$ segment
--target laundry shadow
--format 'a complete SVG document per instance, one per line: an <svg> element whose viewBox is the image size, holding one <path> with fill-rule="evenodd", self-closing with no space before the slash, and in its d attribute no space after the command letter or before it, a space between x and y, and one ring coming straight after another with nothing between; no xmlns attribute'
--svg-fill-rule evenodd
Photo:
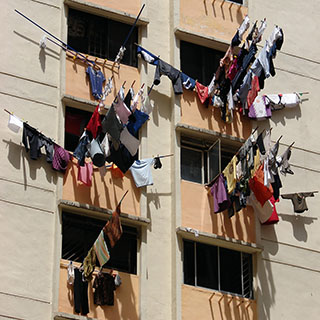
<svg viewBox="0 0 320 320"><path fill-rule="evenodd" d="M298 214L292 214L278 213L282 220L291 223L294 237L299 241L301 241L306 242L308 238L308 234L306 229L306 225L310 225L310 224L314 223L315 220L318 220L318 218L310 217Z"/></svg>
<svg viewBox="0 0 320 320"><path fill-rule="evenodd" d="M283 125L287 124L286 123L286 119L295 119L297 120L302 117L301 110L300 104L299 106L292 108L284 108L280 110L274 111L272 113L272 122L276 123L274 124L280 123Z"/></svg>

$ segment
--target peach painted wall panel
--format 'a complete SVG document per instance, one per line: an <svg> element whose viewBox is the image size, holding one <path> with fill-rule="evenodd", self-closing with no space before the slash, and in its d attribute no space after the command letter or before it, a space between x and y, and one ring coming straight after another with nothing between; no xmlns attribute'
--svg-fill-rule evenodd
<svg viewBox="0 0 320 320"><path fill-rule="evenodd" d="M252 128L251 122L248 118L244 117L238 112L234 112L234 118L232 123L230 124L225 123L221 118L220 109L210 106L207 108L201 103L195 91L185 90L181 98L181 118L180 122L186 124L194 126L200 128L212 130L245 139L249 136Z"/></svg>
<svg viewBox="0 0 320 320"><path fill-rule="evenodd" d="M213 210L213 199L209 190L208 192L203 185L183 180L181 180L181 200L182 222L182 227L190 227L205 232L212 233L223 236L245 241L251 243L256 243L255 228L255 220L254 213L251 207L248 207L238 212L230 220L227 211L215 214Z"/></svg>
<svg viewBox="0 0 320 320"><path fill-rule="evenodd" d="M69 95L84 99L89 100L95 101L91 93L89 78L86 73L86 66L81 61L77 60L75 61L71 58L67 56L66 63L66 94ZM136 93L140 87L140 76L137 68L131 67L122 64L119 70L116 66L112 70L112 61L108 62L103 66L103 59L98 59L98 63L101 62L99 65L106 79L114 75L113 89L113 93L106 98L105 103L106 105L110 105L124 81L126 81L125 92L126 92L133 82L135 80L134 88ZM94 60L94 57L89 56L88 58Z"/></svg>
<svg viewBox="0 0 320 320"><path fill-rule="evenodd" d="M186 285L182 285L182 320L206 319L223 320L227 319L230 320L241 320L239 319L253 320L257 320L256 301L242 298L235 296L223 294L219 292L204 289Z"/></svg>
<svg viewBox="0 0 320 320"><path fill-rule="evenodd" d="M129 14L131 14L135 16L139 13L141 5L141 1L139 0L123 0L119 1L115 0L107 0L109 1L103 0L92 0L88 1L88 2L108 8L125 12Z"/></svg>
<svg viewBox="0 0 320 320"><path fill-rule="evenodd" d="M193 0L180 0L180 27L189 31L202 34L206 36L214 37L220 40L230 42L240 24L247 13L247 7L241 6L222 0L205 0L201 1Z"/></svg>
<svg viewBox="0 0 320 320"><path fill-rule="evenodd" d="M93 303L93 290L92 286L95 276L98 271L97 267L92 280L88 285L89 312L86 316L98 319L110 319L115 320L126 319L130 319L134 320L139 319L139 277L136 275L119 272L122 282L122 283L114 292L114 306L98 306ZM69 286L67 282L67 268L68 260L61 260L60 269L59 292L59 312L63 312L69 314L76 314L74 311L73 286ZM81 264L75 263L76 267Z"/></svg>
<svg viewBox="0 0 320 320"><path fill-rule="evenodd" d="M122 212L133 215L140 216L140 207L139 203L140 199L140 189L136 187L130 172L129 170L123 178L112 177L111 169L107 169L106 177L102 178L99 172L98 168L94 167L92 182L92 186L89 187L77 181L78 170L77 165L77 160L74 159L69 162L68 168L64 176L63 193L63 200L78 201L76 202L84 203L98 207L114 210L118 202L127 189L129 191L122 203L121 208Z"/></svg>

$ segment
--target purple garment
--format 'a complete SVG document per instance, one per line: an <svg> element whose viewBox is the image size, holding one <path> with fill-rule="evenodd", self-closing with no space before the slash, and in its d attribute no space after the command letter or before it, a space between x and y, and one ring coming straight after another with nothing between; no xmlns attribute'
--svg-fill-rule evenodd
<svg viewBox="0 0 320 320"><path fill-rule="evenodd" d="M263 120L271 117L272 114L270 106L266 103L266 99L265 96L257 96L251 106L250 106L248 115L249 117L250 118L258 120Z"/></svg>
<svg viewBox="0 0 320 320"><path fill-rule="evenodd" d="M230 200L227 193L224 176L221 173L211 188L211 193L213 197L214 205L214 212L217 213L221 212L229 208L230 204Z"/></svg>
<svg viewBox="0 0 320 320"><path fill-rule="evenodd" d="M69 161L71 158L71 157L70 153L63 148L57 145L54 145L54 154L52 162L52 168L56 170L64 173L66 171Z"/></svg>

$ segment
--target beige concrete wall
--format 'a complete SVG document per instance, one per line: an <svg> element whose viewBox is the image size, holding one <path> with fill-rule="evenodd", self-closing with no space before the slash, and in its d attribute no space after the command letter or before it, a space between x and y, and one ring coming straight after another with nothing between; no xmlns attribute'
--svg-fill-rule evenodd
<svg viewBox="0 0 320 320"><path fill-rule="evenodd" d="M0 130L2 136L0 157L2 165L0 177L0 227L1 241L0 252L4 259L0 267L1 288L0 293L0 313L2 318L23 319L51 319L53 304L53 284L55 240L55 217L57 213L56 198L57 186L62 183L62 176L53 171L50 164L46 163L45 156L36 161L30 159L21 142L22 130L17 134L7 128L8 115L2 111ZM62 1L19 1L3 1L0 14L1 28L0 38L2 45L0 51L2 62L0 69L0 106L9 110L58 142L59 136L57 129L58 121L58 111L61 107L60 100L60 49L48 42L46 51L40 50L38 43L45 33L13 11L17 9L59 37Z"/></svg>
<svg viewBox="0 0 320 320"><path fill-rule="evenodd" d="M224 0L217 0L211 1L205 0L200 2L195 0L180 0L180 22L179 27L192 33L196 33L207 36L213 37L222 41L230 42L236 30L242 21L247 12L247 7L238 5Z"/></svg>
<svg viewBox="0 0 320 320"><path fill-rule="evenodd" d="M227 294L223 294L219 292L191 286L187 285L181 285L182 297L182 315L181 319L185 320L198 319L214 319L221 320L225 319L232 320L238 320L242 319L257 320L256 301L238 297Z"/></svg>
<svg viewBox="0 0 320 320"><path fill-rule="evenodd" d="M122 212L128 213L132 215L140 216L140 207L139 203L141 190L136 187L130 171L129 170L123 178L113 176L112 169L107 169L106 177L101 177L98 168L94 168L92 179L92 185L90 188L77 180L78 173L77 160L73 159L69 164L65 176L64 174L63 192L62 199L79 202L85 204L87 204L106 209L114 210L125 192L129 191L122 203L121 208Z"/></svg>
<svg viewBox="0 0 320 320"><path fill-rule="evenodd" d="M320 169L319 164L320 157L318 119L318 102L320 98L319 85L320 60L314 46L320 38L316 28L320 4L317 0L303 4L299 1L249 1L249 15L251 19L267 18L268 27L262 39L268 38L275 24L283 28L285 40L281 50L274 61L277 73L275 77L267 80L263 93L287 93L295 91L300 92L308 91L310 95L304 96L309 100L303 102L299 108L291 109L284 109L273 114L271 120L263 123L262 127L269 126L273 127L272 134L273 141L283 134L280 149L280 154L285 150L286 146L295 141L290 161L294 175L281 176L283 186L281 193L290 193L319 190ZM319 247L320 240L319 233L320 222L318 215L320 203L320 199L317 194L314 198L306 198L309 210L301 214L294 213L293 206L290 200L281 199L277 207L280 220L277 226L261 226L261 238L257 239L264 247L263 253L258 260L258 307L259 319L300 319L306 316L311 319L317 318L320 310L318 303L319 291L318 285L320 268L317 263L320 254Z"/></svg>

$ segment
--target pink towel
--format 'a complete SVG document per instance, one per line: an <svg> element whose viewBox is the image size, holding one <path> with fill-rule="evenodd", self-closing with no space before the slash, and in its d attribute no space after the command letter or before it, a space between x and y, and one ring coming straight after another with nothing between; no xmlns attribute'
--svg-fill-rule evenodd
<svg viewBox="0 0 320 320"><path fill-rule="evenodd" d="M85 162L85 165L83 166L79 166L78 164L78 175L77 180L81 182L87 186L91 186L92 184L93 165L92 162Z"/></svg>

